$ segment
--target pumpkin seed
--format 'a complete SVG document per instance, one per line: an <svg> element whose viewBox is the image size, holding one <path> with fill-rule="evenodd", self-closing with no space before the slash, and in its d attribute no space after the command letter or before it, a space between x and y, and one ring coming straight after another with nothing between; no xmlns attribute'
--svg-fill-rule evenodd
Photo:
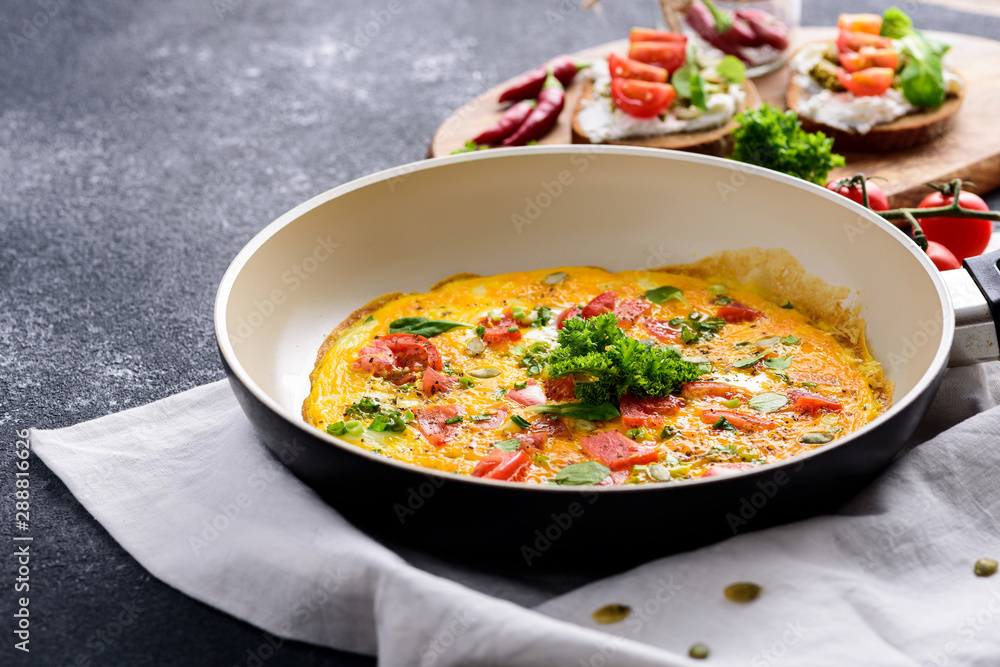
<svg viewBox="0 0 1000 667"><path fill-rule="evenodd" d="M484 367L480 368L472 369L466 371L466 374L472 377L484 379L495 377L501 374L501 370L494 367Z"/></svg>
<svg viewBox="0 0 1000 667"><path fill-rule="evenodd" d="M485 344L481 338L477 337L473 337L465 344L465 352L471 356L477 356L485 351Z"/></svg>
<svg viewBox="0 0 1000 667"><path fill-rule="evenodd" d="M987 558L978 559L975 564L974 571L977 576L984 577L991 576L997 572L998 567L998 563L996 560Z"/></svg>
<svg viewBox="0 0 1000 667"><path fill-rule="evenodd" d="M610 604L602 607L591 614L595 621L602 624L609 624L618 623L624 620L631 612L631 607L620 604Z"/></svg>
<svg viewBox="0 0 1000 667"><path fill-rule="evenodd" d="M724 590L724 594L727 599L734 602L745 603L753 600L758 597L762 589L759 585L748 582L739 582L727 586Z"/></svg>
<svg viewBox="0 0 1000 667"><path fill-rule="evenodd" d="M706 659L709 655L710 651L708 646L703 643L696 643L689 649L689 657L696 659Z"/></svg>
<svg viewBox="0 0 1000 667"><path fill-rule="evenodd" d="M648 466L647 471L649 477L658 482L669 481L672 479L669 469L664 465L657 463L653 463Z"/></svg>
<svg viewBox="0 0 1000 667"><path fill-rule="evenodd" d="M543 283L549 285L554 285L560 283L568 277L568 274L561 272L555 272L557 273L550 274L543 279Z"/></svg>
<svg viewBox="0 0 1000 667"><path fill-rule="evenodd" d="M828 443L834 439L833 433L823 431L819 432L811 432L803 434L798 441L803 444L810 444L815 445Z"/></svg>

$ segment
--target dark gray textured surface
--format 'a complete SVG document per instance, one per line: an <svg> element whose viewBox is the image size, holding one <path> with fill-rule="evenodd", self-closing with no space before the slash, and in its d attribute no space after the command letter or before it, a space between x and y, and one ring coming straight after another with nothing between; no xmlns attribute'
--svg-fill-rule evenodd
<svg viewBox="0 0 1000 667"><path fill-rule="evenodd" d="M433 132L452 110L489 87L554 55L623 37L631 24L651 24L656 14L654 1L603 0L603 15L579 12L576 1L320 1L195 0L14 3L6 0L0 14L0 464L3 474L2 535L12 532L14 433L29 426L60 427L144 403L223 377L213 338L211 311L216 284L232 257L261 227L291 207L323 190L377 170L423 158ZM260 631L194 601L153 579L95 522L42 463L31 461L31 655L12 650L15 560L8 556L0 573L0 662L37 665L254 664L250 656L265 642ZM586 575L528 580L495 576L471 566L408 552L412 562L528 605L586 579ZM935 7L903 3L919 25L999 38L1000 19L969 16ZM372 660L302 645L284 645L266 664L373 664ZM886 2L806 2L804 24L830 24L838 11L882 10ZM134 619L118 627L124 604L136 606Z"/></svg>

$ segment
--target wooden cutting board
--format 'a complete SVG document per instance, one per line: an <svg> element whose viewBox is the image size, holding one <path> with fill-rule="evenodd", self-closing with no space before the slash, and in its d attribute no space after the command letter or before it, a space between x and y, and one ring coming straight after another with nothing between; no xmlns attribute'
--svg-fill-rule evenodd
<svg viewBox="0 0 1000 667"><path fill-rule="evenodd" d="M848 154L846 167L834 171L832 176L837 178L859 172L884 178L880 183L889 196L892 207L915 205L930 190L922 185L927 181L939 182L960 178L974 182L982 194L1000 185L1000 42L979 37L950 33L927 31L931 35L952 45L951 58L955 69L961 73L969 85L968 94L951 132L930 144L891 154ZM477 97L453 113L435 132L427 157L448 155L495 122L503 112L496 102L501 91L509 85L510 80ZM583 86L577 81L567 89L566 105L557 125L539 144L570 144L570 120ZM755 80L761 100L784 107L784 96L789 74L787 67L772 74ZM574 53L573 58L585 61L605 56L612 51L624 54L627 49L627 40L621 40ZM834 28L801 28L793 38L793 46L806 42L836 38Z"/></svg>

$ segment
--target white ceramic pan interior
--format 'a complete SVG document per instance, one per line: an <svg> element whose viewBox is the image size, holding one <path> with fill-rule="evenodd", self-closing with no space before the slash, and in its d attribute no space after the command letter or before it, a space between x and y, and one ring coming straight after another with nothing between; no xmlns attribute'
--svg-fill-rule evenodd
<svg viewBox="0 0 1000 667"><path fill-rule="evenodd" d="M237 256L220 285L216 307L216 327L221 351L239 379L266 404L303 428L300 412L318 347L332 328L360 306L386 292L423 291L441 279L460 272L488 274L569 265L597 265L616 271L688 262L717 251L750 247L783 247L828 284L849 286L861 301L870 349L896 387L894 413L928 385L947 359L953 336L953 311L941 279L926 256L896 228L847 199L797 179L721 159L662 150L616 147L562 146L488 151L430 160L389 170L333 189L305 203L270 224Z"/></svg>

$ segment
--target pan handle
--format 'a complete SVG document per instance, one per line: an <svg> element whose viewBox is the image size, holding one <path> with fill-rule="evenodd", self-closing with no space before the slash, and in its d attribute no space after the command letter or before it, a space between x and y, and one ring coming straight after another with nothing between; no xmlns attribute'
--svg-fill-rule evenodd
<svg viewBox="0 0 1000 667"><path fill-rule="evenodd" d="M949 366L961 366L1000 359L1000 249L979 256L967 258L963 261L963 269L942 272L942 276L949 290L956 313L956 328Z"/></svg>

